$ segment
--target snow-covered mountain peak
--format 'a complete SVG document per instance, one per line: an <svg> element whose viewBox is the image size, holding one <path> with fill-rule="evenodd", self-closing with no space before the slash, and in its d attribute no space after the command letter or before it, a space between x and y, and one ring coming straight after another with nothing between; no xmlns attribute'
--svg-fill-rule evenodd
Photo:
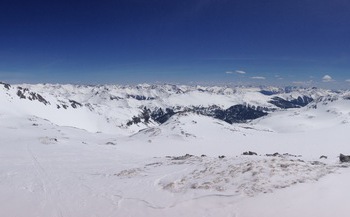
<svg viewBox="0 0 350 217"><path fill-rule="evenodd" d="M93 132L104 132L130 135L147 128L157 126L166 122L175 114L186 113L194 113L209 117L229 123L246 122L284 109L299 108L306 106L305 111L318 104L331 102L341 99L347 99L350 95L348 91L336 91L314 88L304 88L252 87L181 85L168 84L110 85L83 85L61 84L29 84L11 85L4 83L0 83L0 99L3 105L0 112L32 115L47 119L56 124L81 128Z"/></svg>

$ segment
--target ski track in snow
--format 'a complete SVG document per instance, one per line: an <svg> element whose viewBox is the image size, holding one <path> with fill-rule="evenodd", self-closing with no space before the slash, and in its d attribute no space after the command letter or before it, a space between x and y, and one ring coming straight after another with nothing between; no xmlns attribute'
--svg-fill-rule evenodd
<svg viewBox="0 0 350 217"><path fill-rule="evenodd" d="M48 173L40 163L37 158L34 154L29 145L27 145L27 149L28 153L32 159L33 165L34 168L36 172L36 176L39 180L40 184L41 182L43 192L45 196L43 201L45 207L47 204L49 207L53 207L56 211L56 216L61 217L70 217L72 216L67 213L68 210L62 206L61 202L60 194L58 188L53 183L52 179L49 175Z"/></svg>

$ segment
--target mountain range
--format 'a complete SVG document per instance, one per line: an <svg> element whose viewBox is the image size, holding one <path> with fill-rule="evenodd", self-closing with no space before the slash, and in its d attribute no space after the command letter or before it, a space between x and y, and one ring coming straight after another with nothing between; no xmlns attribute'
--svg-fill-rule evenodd
<svg viewBox="0 0 350 217"><path fill-rule="evenodd" d="M247 123L265 116L271 117L275 112L291 109L300 109L304 107L311 109L316 109L318 104L350 99L350 91L336 91L314 88L306 88L288 87L284 88L266 87L193 86L165 84L161 85L153 85L143 84L131 86L111 85L99 85L95 86L83 85L40 84L32 85L28 84L16 85L0 83L0 98L2 106L0 110L16 114L33 115L48 120L57 125L75 127L87 130L91 132L104 132L123 135L131 135L145 129L166 123L173 115L184 114L196 114L211 117L231 124L236 123Z"/></svg>

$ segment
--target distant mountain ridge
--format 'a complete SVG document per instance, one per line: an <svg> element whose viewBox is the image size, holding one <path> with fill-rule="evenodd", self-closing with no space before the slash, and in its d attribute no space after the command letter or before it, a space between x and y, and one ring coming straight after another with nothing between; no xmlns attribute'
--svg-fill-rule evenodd
<svg viewBox="0 0 350 217"><path fill-rule="evenodd" d="M1 105L0 112L13 113L17 115L23 114L41 117L59 125L76 127L95 132L105 132L129 135L143 129L160 125L165 123L174 115L181 113L193 113L221 120L230 124L237 123L242 123L260 118L276 111L294 108L301 108L322 101L330 101L340 99L348 99L350 95L348 91L334 91L315 88L304 88L288 87L284 88L268 87L241 87L219 86L192 86L167 84L161 85L151 85L147 84L135 85L88 85L32 84L12 85L0 82L0 101Z"/></svg>

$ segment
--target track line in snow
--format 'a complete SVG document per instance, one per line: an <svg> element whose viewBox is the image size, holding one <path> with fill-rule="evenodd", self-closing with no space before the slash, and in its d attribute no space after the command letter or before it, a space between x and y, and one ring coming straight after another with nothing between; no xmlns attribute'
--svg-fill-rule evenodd
<svg viewBox="0 0 350 217"><path fill-rule="evenodd" d="M65 210L60 202L59 193L57 190L54 190L54 186L49 175L42 165L41 164L38 159L30 148L28 144L27 145L27 151L31 158L33 163L33 166L40 181L44 192L45 198L44 204L48 206L47 201L49 201L52 207L56 208L56 215L60 217L71 217Z"/></svg>

